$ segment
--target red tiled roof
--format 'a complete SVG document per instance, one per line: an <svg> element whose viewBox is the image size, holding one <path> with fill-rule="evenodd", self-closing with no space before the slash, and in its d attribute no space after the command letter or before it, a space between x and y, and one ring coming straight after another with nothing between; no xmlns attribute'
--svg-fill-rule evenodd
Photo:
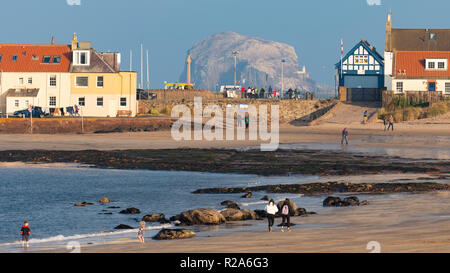
<svg viewBox="0 0 450 273"><path fill-rule="evenodd" d="M69 45L43 45L21 44L0 44L0 53L1 57L0 66L0 71L5 72L69 72L70 62L71 64L71 50ZM53 56L60 56L62 61L58 64L54 63L42 63L44 56L52 56L52 62L53 60ZM17 54L17 61L13 63L12 57Z"/></svg>
<svg viewBox="0 0 450 273"><path fill-rule="evenodd" d="M397 51L395 59L395 66L394 75L401 77L450 77L450 70L425 70L425 59L445 59L450 60L450 51Z"/></svg>

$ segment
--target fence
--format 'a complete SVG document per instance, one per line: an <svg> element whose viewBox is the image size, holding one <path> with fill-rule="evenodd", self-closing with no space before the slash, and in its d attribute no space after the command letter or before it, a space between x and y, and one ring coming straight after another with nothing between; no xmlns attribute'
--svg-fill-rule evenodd
<svg viewBox="0 0 450 273"><path fill-rule="evenodd" d="M406 91L402 93L394 93L394 91L383 90L381 94L382 103L382 107L389 106L393 104L394 100L399 99L407 102L411 105L415 104L419 102L432 104L438 102L442 101L447 98L450 98L450 96L445 95L441 92L425 91Z"/></svg>

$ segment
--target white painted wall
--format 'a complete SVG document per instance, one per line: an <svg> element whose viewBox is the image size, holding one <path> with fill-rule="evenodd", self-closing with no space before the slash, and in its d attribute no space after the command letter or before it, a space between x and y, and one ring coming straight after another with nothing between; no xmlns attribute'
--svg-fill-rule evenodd
<svg viewBox="0 0 450 273"><path fill-rule="evenodd" d="M8 97L6 103L6 109L8 109L8 114L11 114L15 112L15 111L27 109L29 104L34 105L39 105L39 98L37 97ZM16 99L19 103L19 106L16 106Z"/></svg>
<svg viewBox="0 0 450 273"><path fill-rule="evenodd" d="M51 107L65 107L70 106L70 73L52 73L14 72L0 72L0 93L1 97L0 104L0 110L4 113L12 114L15 110L8 108L8 104L6 98L6 93L9 89L24 88L36 88L40 90L37 98L37 102L33 106L49 107L49 99L52 95L56 97L56 106ZM50 75L56 75L56 86L50 86ZM32 83L28 84L28 78L32 78ZM20 78L23 78L23 83L18 82Z"/></svg>
<svg viewBox="0 0 450 273"><path fill-rule="evenodd" d="M385 79L385 85L388 91L389 90L393 90L394 87L395 89L395 85L392 84L392 78L393 60L393 53L391 52L384 52L384 59L385 63L384 67Z"/></svg>
<svg viewBox="0 0 450 273"><path fill-rule="evenodd" d="M392 81L392 85L393 89L387 89L396 91L397 82L403 82L403 90L406 91L428 91L428 87L427 80L425 79L393 79ZM450 79L448 80L436 80L436 88L437 92L445 92L445 85L446 83L450 83Z"/></svg>
<svg viewBox="0 0 450 273"><path fill-rule="evenodd" d="M79 98L84 96L85 100L85 106L80 106L83 116L90 117L116 117L117 110L127 110L132 112L132 116L136 116L136 101L135 97L130 100L130 96L110 95L100 95L94 94L92 95L71 95L71 105L79 105ZM127 100L127 106L120 106L120 98L124 96ZM103 106L97 106L97 97L103 97Z"/></svg>

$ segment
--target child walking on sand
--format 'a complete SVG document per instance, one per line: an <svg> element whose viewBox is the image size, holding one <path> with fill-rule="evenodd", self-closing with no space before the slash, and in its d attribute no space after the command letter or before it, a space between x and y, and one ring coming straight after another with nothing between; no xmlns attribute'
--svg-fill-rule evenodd
<svg viewBox="0 0 450 273"><path fill-rule="evenodd" d="M29 238L31 233L28 221L25 221L23 226L22 227L20 232L22 239L22 248L24 248L26 242L26 248L29 248Z"/></svg>
<svg viewBox="0 0 450 273"><path fill-rule="evenodd" d="M274 223L275 215L278 211L278 209L276 205L275 204L273 199L271 199L267 205L266 204L265 210L267 214L268 222L269 232L272 232L272 227Z"/></svg>
<svg viewBox="0 0 450 273"><path fill-rule="evenodd" d="M138 232L138 238L140 242L140 243L144 244L145 242L144 236L145 230L145 225L146 225L145 221L141 221L140 224L140 226Z"/></svg>

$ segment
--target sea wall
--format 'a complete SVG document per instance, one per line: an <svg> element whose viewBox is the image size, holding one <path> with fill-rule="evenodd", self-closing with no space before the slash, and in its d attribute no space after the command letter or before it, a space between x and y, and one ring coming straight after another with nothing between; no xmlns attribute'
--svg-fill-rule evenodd
<svg viewBox="0 0 450 273"><path fill-rule="evenodd" d="M169 130L173 122L171 119L167 118L84 118L80 118L33 118L32 126L29 118L0 118L0 133L5 134L27 134L32 132L34 134L66 134L89 133L127 132L134 131L146 131Z"/></svg>
<svg viewBox="0 0 450 273"><path fill-rule="evenodd" d="M263 105L267 106L268 114L269 116L271 113L271 105L279 105L279 111L280 123L287 123L306 116L321 109L328 108L336 102L328 100L272 100L250 99L227 99L223 98L219 99L208 99L202 98L203 109L206 105L217 104L225 113L227 106L244 104L253 105L258 109ZM193 113L194 102L192 100L164 101L153 100L149 101L140 101L139 104L140 114L147 114L152 113L157 114L170 115L172 109L175 105L182 104L188 106Z"/></svg>

